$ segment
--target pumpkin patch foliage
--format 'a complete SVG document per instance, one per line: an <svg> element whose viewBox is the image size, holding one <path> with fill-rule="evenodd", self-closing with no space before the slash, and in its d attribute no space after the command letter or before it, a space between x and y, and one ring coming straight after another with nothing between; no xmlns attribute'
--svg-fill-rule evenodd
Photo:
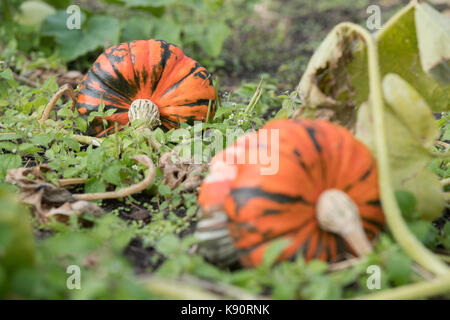
<svg viewBox="0 0 450 320"><path fill-rule="evenodd" d="M274 52L248 52L246 64L233 71L244 50L258 41L248 37L256 29L281 36L265 39L273 49L296 32L282 29L303 22L295 20L276 22L282 15L268 9L280 1L188 1L104 0L81 5L79 29L66 28L69 1L3 1L8 5L0 9L0 65L0 299L415 299L436 297L450 300L450 18L432 5L414 0L399 9L373 34L357 23L343 22L325 28L306 23L302 27L321 30L298 50L305 55L255 75L249 67L256 58L270 60ZM299 14L326 17L347 4L340 1L306 1ZM75 265L82 275L78 290L68 289L68 275ZM237 26L243 30L242 48L236 49ZM286 91L292 77L299 83ZM289 82L279 76L289 70ZM374 283L374 271L381 275Z"/></svg>

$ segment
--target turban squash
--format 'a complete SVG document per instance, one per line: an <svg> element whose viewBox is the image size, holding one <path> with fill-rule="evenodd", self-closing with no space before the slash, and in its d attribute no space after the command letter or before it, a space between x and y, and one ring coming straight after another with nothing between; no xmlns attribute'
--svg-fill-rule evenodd
<svg viewBox="0 0 450 320"><path fill-rule="evenodd" d="M197 225L196 235L200 240L199 252L219 264L227 265L238 258L244 266L251 267L261 263L266 249L273 240L282 238L290 240L278 260L289 259L301 253L307 260L314 258L329 261L339 260L345 253L362 254L371 251L370 240L376 236L385 223L379 199L376 162L368 149L343 127L322 120L281 120L270 122L257 132L240 137L235 144L219 153L212 159L209 173L202 183L198 201L201 209L200 219ZM259 155L256 162L251 160L253 155L265 151L272 161L276 161L278 170L271 174L262 174L262 169L272 166ZM279 132L277 139L270 139L272 130Z"/></svg>
<svg viewBox="0 0 450 320"><path fill-rule="evenodd" d="M105 106L105 110L118 109L114 114L105 118L111 124L106 131L102 132L101 120L97 119L92 127L94 133L100 136L113 127L115 121L121 126L129 122L128 110L134 101L140 101L145 100L156 106L159 112L161 124L168 129L178 127L180 122L191 122L195 120L205 120L208 109L209 101L215 99L215 92L210 75L204 67L191 58L185 55L179 47L160 40L140 40L109 47L97 59L82 81L77 98L77 108L82 116L87 115L98 108L103 100ZM214 114L214 102L209 113Z"/></svg>

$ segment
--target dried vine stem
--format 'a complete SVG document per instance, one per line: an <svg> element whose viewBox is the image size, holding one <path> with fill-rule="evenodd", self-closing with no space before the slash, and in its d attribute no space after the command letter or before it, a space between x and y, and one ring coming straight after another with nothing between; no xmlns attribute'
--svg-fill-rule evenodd
<svg viewBox="0 0 450 320"><path fill-rule="evenodd" d="M133 158L136 162L142 164L148 168L147 176L141 182L119 190L111 192L92 193L82 194L74 194L73 197L78 200L93 201L97 200L110 199L120 198L125 197L129 195L137 193L146 189L154 180L156 173L156 169L152 161L148 156L144 155L133 156Z"/></svg>
<svg viewBox="0 0 450 320"><path fill-rule="evenodd" d="M73 88L68 84L64 84L66 85L61 86L59 90L56 92L47 105L44 110L41 119L38 121L41 123L45 122L48 118L56 103L59 99L64 93L68 93L68 94L72 100L72 110L75 106L76 102L76 97Z"/></svg>
<svg viewBox="0 0 450 320"><path fill-rule="evenodd" d="M69 178L67 179L59 179L58 181L59 185L63 187L64 186L72 185L83 184L86 182L86 179L80 178Z"/></svg>

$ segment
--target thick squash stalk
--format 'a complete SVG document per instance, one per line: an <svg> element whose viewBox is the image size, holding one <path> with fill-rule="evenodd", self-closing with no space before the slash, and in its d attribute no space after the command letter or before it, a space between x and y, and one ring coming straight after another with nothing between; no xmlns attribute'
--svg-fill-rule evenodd
<svg viewBox="0 0 450 320"><path fill-rule="evenodd" d="M363 229L360 216L356 205L350 197L343 191L335 189L328 189L320 194L316 207L316 216L320 226L324 230L338 234L344 239L359 256L364 255L373 251L370 241L367 238Z"/></svg>
<svg viewBox="0 0 450 320"><path fill-rule="evenodd" d="M147 128L152 130L160 124L160 116L158 108L151 100L145 99L136 99L131 104L128 112L128 116L130 123L137 121L142 121L140 128L142 129Z"/></svg>

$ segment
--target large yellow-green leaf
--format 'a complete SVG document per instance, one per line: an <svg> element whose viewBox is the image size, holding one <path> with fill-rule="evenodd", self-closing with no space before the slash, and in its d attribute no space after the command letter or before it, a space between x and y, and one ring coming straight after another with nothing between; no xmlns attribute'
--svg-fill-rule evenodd
<svg viewBox="0 0 450 320"><path fill-rule="evenodd" d="M388 74L383 78L382 85L384 97L388 104L385 109L384 117L387 140L387 145L392 181L394 189L408 190L415 195L417 202L417 208L422 217L429 219L434 219L440 216L445 205L444 196L438 177L431 171L425 168L432 159L430 149L439 135L439 130L430 108L414 88L399 76L395 74ZM373 119L369 103L364 103L359 109L356 127L356 136L374 151L375 149L374 142Z"/></svg>
<svg viewBox="0 0 450 320"><path fill-rule="evenodd" d="M15 17L15 19L18 23L26 26L39 27L42 22L50 15L55 13L55 9L47 3L34 0L26 1L21 4L19 13Z"/></svg>
<svg viewBox="0 0 450 320"><path fill-rule="evenodd" d="M450 18L441 14L426 3L416 4L415 15L415 20L421 63L423 70L445 85L450 85Z"/></svg>
<svg viewBox="0 0 450 320"><path fill-rule="evenodd" d="M378 49L380 69L382 76L391 73L395 73L399 75L416 89L434 111L446 111L450 110L450 85L444 85L422 69L421 56L422 54L426 56L426 61L431 56L439 55L440 49L445 49L442 44L436 43L445 40L438 35L442 33L442 31L437 24L422 22L424 18L429 20L430 16L422 17L427 14L421 5L413 1L384 25L377 36ZM422 36L422 41L427 41L420 47L426 51L419 50L419 44L417 38L415 15L416 10L420 18L419 23L421 27L426 29L426 40ZM448 19L437 13L435 15ZM431 38L430 34L436 35ZM424 30L418 33L423 34Z"/></svg>
<svg viewBox="0 0 450 320"><path fill-rule="evenodd" d="M408 132L411 137L426 148L428 149L432 147L439 136L439 130L431 109L417 91L415 91L413 87L396 74L387 74L384 78L382 84L384 96L387 102L391 107L397 116L408 129Z"/></svg>

